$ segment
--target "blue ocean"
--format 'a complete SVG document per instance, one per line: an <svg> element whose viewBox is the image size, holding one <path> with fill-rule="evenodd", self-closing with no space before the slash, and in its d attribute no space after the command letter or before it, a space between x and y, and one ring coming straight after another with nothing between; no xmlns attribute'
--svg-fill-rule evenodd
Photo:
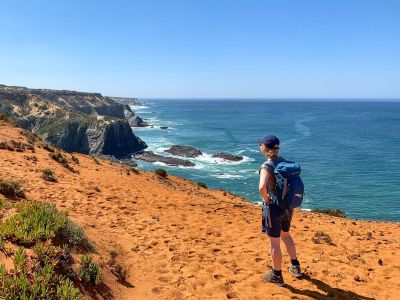
<svg viewBox="0 0 400 300"><path fill-rule="evenodd" d="M302 166L302 176L305 186L305 197L302 208L307 209L341 208L350 218L387 221L400 221L400 102L367 102L282 100L276 101L271 100L187 99L152 100L148 99L144 107L132 107L142 117L155 127L133 128L134 133L147 143L150 151L168 156L164 151L174 144L194 147L202 151L203 155L191 160L197 166L190 168L162 166L171 174L206 183L209 188L227 190L246 198L250 202L260 203L260 197L258 191L258 168L265 160L259 151L258 138L270 134L276 134L281 140L281 155L287 159L297 161ZM211 154L222 151L243 156L244 160L240 162L229 162L213 158ZM152 170L160 167L160 162L155 164L139 162L140 167L147 170ZM168 126L165 131L160 126Z"/></svg>

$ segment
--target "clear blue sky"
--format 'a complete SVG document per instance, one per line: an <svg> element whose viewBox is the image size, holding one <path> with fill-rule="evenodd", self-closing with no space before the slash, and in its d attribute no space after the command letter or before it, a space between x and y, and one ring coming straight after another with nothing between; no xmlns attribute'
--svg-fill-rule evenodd
<svg viewBox="0 0 400 300"><path fill-rule="evenodd" d="M400 98L400 0L222 0L98 1L82 0L78 1L0 0L0 83L38 88L68 89L100 92L107 95L141 97L177 97L320 98Z"/></svg>

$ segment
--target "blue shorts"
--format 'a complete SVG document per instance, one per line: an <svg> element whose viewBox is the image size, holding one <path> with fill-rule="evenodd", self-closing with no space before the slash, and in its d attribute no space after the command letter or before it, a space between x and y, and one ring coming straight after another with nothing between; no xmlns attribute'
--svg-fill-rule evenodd
<svg viewBox="0 0 400 300"><path fill-rule="evenodd" d="M267 232L268 236L277 238L280 237L281 231L289 232L292 218L293 214L293 210L286 211L277 206L278 205L270 204L268 205L263 202L262 209L262 232Z"/></svg>

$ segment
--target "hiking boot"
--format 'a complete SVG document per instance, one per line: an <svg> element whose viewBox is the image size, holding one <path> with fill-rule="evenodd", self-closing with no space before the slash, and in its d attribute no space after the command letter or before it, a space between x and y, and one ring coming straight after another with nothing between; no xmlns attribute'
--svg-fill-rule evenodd
<svg viewBox="0 0 400 300"><path fill-rule="evenodd" d="M264 280L268 282L273 283L281 287L285 286L284 285L284 283L283 276L281 275L279 276L272 273L268 274L266 274L263 278Z"/></svg>
<svg viewBox="0 0 400 300"><path fill-rule="evenodd" d="M291 267L289 267L288 271L296 278L300 278L302 277L301 268L300 270L300 265L291 265Z"/></svg>

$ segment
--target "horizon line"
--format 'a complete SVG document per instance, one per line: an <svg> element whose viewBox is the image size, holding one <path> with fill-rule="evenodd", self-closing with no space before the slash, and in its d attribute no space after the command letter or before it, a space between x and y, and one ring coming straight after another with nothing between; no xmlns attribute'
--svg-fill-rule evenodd
<svg viewBox="0 0 400 300"><path fill-rule="evenodd" d="M379 100L380 102L385 101L391 102L394 101L400 101L400 97L398 98L382 97L383 98L373 97L133 97L111 96L106 96L107 97L132 98L135 98L139 100L255 100L278 101L286 100L305 101L303 100L312 101L361 101L374 101Z"/></svg>
<svg viewBox="0 0 400 300"><path fill-rule="evenodd" d="M88 93L99 93L105 97L133 98L145 100L255 100L278 101L293 100L297 101L299 100L316 101L320 100L325 101L366 101L371 101L378 100L381 102L396 102L400 101L400 97L325 97L327 96L321 97L181 97L150 97L126 96L106 95L105 93L93 91L79 91L74 89L54 88L43 88L29 87L22 85L11 85L0 83L0 86L3 85L7 87L16 88L38 89L39 90L43 89L54 90L60 90L77 92Z"/></svg>

